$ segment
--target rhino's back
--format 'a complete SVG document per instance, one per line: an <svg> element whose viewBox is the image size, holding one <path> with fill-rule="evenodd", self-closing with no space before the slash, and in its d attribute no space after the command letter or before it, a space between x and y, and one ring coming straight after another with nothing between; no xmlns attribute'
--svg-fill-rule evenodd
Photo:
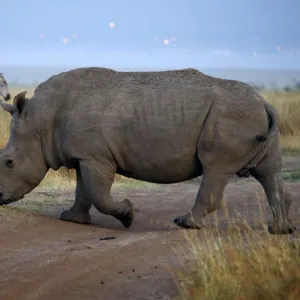
<svg viewBox="0 0 300 300"><path fill-rule="evenodd" d="M127 113L132 115L134 109L136 112L152 110L155 115L165 114L164 109L168 109L176 115L185 113L185 110L197 110L201 108L205 99L204 95L210 92L217 82L214 78L208 76L194 69L188 69L167 71L151 72L119 72L109 69L96 67L90 68L80 68L52 76L46 81L38 86L35 91L35 98L44 98L52 104L55 104L58 109L61 108L68 113L77 114L81 114L88 111L103 117L107 115L120 113L119 117ZM46 96L48 94L51 98Z"/></svg>
<svg viewBox="0 0 300 300"><path fill-rule="evenodd" d="M206 87L216 84L216 78L204 74L195 69L188 68L179 70L161 71L135 72L119 72L109 68L93 67L89 67L87 68L79 68L57 74L52 76L47 80L42 83L36 88L35 93L39 93L41 91L53 89L61 93L66 92L68 93L73 90L80 91L88 91L106 89L110 89L126 85L136 85L140 86L159 85L177 85L177 86L197 84L199 86Z"/></svg>

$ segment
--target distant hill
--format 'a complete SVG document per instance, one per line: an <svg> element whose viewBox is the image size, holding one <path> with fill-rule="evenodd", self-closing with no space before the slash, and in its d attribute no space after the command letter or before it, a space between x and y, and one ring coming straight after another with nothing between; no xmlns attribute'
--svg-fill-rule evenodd
<svg viewBox="0 0 300 300"><path fill-rule="evenodd" d="M270 88L282 88L286 86L294 84L295 81L300 82L300 70L290 70L286 69L284 70L276 69L272 70L258 69L213 69L194 67L198 70L212 76L229 79L235 79L260 86L262 85L269 89ZM78 66L15 66L4 65L6 66L0 66L0 72L4 73L5 76L10 84L15 86L20 85L34 86L55 74L72 69ZM146 69L138 68L140 69L117 69L121 71L141 71ZM153 69L150 71L159 70L161 69Z"/></svg>

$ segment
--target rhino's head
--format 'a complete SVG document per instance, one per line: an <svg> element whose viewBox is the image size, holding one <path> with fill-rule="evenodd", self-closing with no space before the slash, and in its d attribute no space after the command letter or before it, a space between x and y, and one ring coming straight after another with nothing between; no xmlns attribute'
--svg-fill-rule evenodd
<svg viewBox="0 0 300 300"><path fill-rule="evenodd" d="M10 95L8 91L8 86L7 82L4 77L2 73L0 73L0 94L4 99L6 101L10 100Z"/></svg>
<svg viewBox="0 0 300 300"><path fill-rule="evenodd" d="M10 125L10 133L9 140L5 147L0 153L0 205L7 204L21 199L38 185L45 175L48 169L43 154L40 135L38 131L38 125L35 120L37 119L34 112L30 107L29 101L25 98L26 92L23 92L15 96L13 105L5 103L1 100L0 104L4 110L8 112L13 116Z"/></svg>

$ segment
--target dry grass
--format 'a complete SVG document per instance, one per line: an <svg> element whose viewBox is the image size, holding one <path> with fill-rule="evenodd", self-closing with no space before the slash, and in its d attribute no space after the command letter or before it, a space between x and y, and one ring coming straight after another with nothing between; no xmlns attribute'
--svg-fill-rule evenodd
<svg viewBox="0 0 300 300"><path fill-rule="evenodd" d="M283 149L289 151L298 151L300 148L300 92L267 92L262 95L275 106L279 113L281 120L281 132L282 134L281 141ZM10 115L1 109L0 112L0 148L3 148L7 142L9 135L9 131ZM73 170L67 170L62 168L57 172L50 170L46 177L46 181L52 178L56 182L62 179L75 179L75 174ZM12 95L12 98L18 93L23 91L23 88L11 88L10 91ZM116 176L116 181L124 181L130 179L117 175ZM34 89L26 89L28 98L33 95ZM12 103L11 99L10 103Z"/></svg>
<svg viewBox="0 0 300 300"><path fill-rule="evenodd" d="M282 147L285 151L294 152L299 152L300 148L300 91L296 92L275 92L261 93L277 110L279 114L280 118L281 125L280 129L281 133L281 143Z"/></svg>
<svg viewBox="0 0 300 300"><path fill-rule="evenodd" d="M176 300L194 300L199 299L208 300L250 300L254 299L267 300L293 300L300 299L300 244L296 240L292 240L290 236L275 236L253 231L249 228L243 232L240 225L231 227L226 237L220 235L212 241L205 241L198 239L197 233L187 232L187 241L190 248L190 253L186 253L183 270L175 275L178 281L178 286L179 294Z"/></svg>

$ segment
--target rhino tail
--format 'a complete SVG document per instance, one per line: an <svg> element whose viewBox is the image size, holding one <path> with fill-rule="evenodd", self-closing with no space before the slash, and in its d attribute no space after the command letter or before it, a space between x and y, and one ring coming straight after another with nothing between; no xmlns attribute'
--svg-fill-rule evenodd
<svg viewBox="0 0 300 300"><path fill-rule="evenodd" d="M279 118L277 113L274 107L263 98L260 96L261 100L262 99L264 106L266 112L268 117L268 134L258 135L255 137L256 141L260 142L264 142L265 141L270 137L277 134L279 127Z"/></svg>

